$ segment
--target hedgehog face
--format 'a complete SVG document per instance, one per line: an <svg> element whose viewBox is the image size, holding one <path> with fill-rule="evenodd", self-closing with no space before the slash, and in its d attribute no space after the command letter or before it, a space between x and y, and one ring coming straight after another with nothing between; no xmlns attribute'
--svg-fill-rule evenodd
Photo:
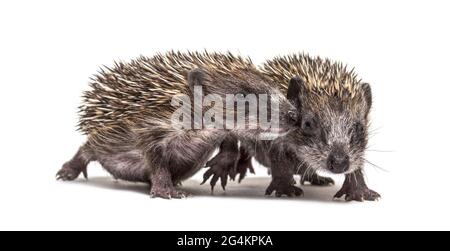
<svg viewBox="0 0 450 251"><path fill-rule="evenodd" d="M299 129L296 133L295 140L296 149L297 153L303 160L309 168L325 170L337 174L346 173L351 173L361 168L364 163L364 153L367 143L368 114L371 102L370 87L367 85L360 89L361 93L351 96L346 97L324 92L320 93L315 90L309 90L302 87L303 83L299 78L295 78L291 81L288 93L289 99L296 104L301 112L301 117L298 125Z"/></svg>

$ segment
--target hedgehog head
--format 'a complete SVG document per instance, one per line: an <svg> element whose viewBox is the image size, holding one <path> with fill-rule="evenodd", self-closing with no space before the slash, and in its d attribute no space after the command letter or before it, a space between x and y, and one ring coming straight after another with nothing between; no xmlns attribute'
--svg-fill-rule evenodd
<svg viewBox="0 0 450 251"><path fill-rule="evenodd" d="M364 162L364 152L366 148L368 137L368 115L371 107L372 99L370 86L359 82L348 85L340 84L331 86L326 83L319 85L314 85L305 81L302 77L298 76L291 79L288 90L288 99L297 106L301 114L298 120L298 129L294 138L297 140L294 147L301 158L312 170L320 169L329 171L333 173L350 173L361 168Z"/></svg>

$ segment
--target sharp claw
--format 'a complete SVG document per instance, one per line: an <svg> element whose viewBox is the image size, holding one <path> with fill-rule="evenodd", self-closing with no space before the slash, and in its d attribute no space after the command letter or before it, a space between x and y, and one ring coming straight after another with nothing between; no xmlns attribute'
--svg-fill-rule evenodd
<svg viewBox="0 0 450 251"><path fill-rule="evenodd" d="M83 169L83 170L82 172L84 177L87 181L88 177L87 169Z"/></svg>
<svg viewBox="0 0 450 251"><path fill-rule="evenodd" d="M242 174L239 176L238 183L241 183L242 181L245 177L246 176L242 176Z"/></svg>
<svg viewBox="0 0 450 251"><path fill-rule="evenodd" d="M235 178L237 174L236 169L237 169L236 166L235 167L230 169L231 170L229 175L232 180L234 181Z"/></svg>
<svg viewBox="0 0 450 251"><path fill-rule="evenodd" d="M265 194L269 196L274 192L274 189L272 184L270 185L269 186L266 190L266 193Z"/></svg>
<svg viewBox="0 0 450 251"><path fill-rule="evenodd" d="M221 185L224 191L226 190L225 188L227 184L228 178L228 177L225 173L223 176L222 174L221 181Z"/></svg>
<svg viewBox="0 0 450 251"><path fill-rule="evenodd" d="M345 194L341 191L340 191L336 193L334 197L336 198L340 198Z"/></svg>
<svg viewBox="0 0 450 251"><path fill-rule="evenodd" d="M212 169L207 170L204 174L203 177L205 181L209 179L213 174L213 173Z"/></svg>
<svg viewBox="0 0 450 251"><path fill-rule="evenodd" d="M216 175L215 174L211 180L210 185L214 187L219 179L219 176Z"/></svg>
<svg viewBox="0 0 450 251"><path fill-rule="evenodd" d="M253 166L251 166L249 167L250 173L255 174L255 170L254 170Z"/></svg>

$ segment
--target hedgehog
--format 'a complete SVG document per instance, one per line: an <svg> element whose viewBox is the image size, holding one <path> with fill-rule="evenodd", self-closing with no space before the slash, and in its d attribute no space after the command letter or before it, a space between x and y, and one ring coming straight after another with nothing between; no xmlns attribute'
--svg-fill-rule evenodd
<svg viewBox="0 0 450 251"><path fill-rule="evenodd" d="M104 66L90 81L90 89L83 94L83 102L79 110L80 117L78 128L87 138L86 143L81 146L73 158L64 164L57 174L57 179L68 181L76 179L82 172L87 179L87 166L92 161L98 161L114 178L134 182L142 182L150 184L150 193L152 197L171 198L185 198L187 194L176 186L197 172L207 161L209 157L227 135L245 138L257 138L262 131L258 129L229 130L209 128L176 128L173 124L172 116L176 110L172 102L177 95L186 95L193 98L193 88L198 85L204 88L206 92L221 95L230 94L265 93L278 102L280 109L280 132L294 127L296 123L292 119L296 112L295 108L278 89L276 84L272 82L255 67L249 58L228 54L191 52L184 53L171 51L165 54L158 54L152 57L140 57L127 63L120 62L111 67Z"/></svg>
<svg viewBox="0 0 450 251"><path fill-rule="evenodd" d="M301 189L294 186L293 175L298 174L302 175L301 184L308 182L313 185L333 185L334 181L329 178L318 176L317 171L324 170L334 174L345 174L344 184L335 196L336 199L344 196L347 201L377 200L381 196L367 187L363 176L364 156L368 141L369 114L372 104L372 97L370 85L363 82L353 70L341 63L318 57L312 57L306 54L296 54L291 56L277 57L264 63L260 69L263 74L279 85L280 89L297 108L299 112L297 129L285 136L270 142L241 142L241 149L237 149L238 139L231 136L222 142L219 154L206 165L211 168L204 175L204 182L212 176L211 184L213 188L220 177L224 186L228 177L235 178L236 174L240 174L239 182L244 178L247 171L253 172L251 161L252 155L261 163L270 168L273 178L265 194L269 195L275 192L277 196L298 196L304 194Z"/></svg>

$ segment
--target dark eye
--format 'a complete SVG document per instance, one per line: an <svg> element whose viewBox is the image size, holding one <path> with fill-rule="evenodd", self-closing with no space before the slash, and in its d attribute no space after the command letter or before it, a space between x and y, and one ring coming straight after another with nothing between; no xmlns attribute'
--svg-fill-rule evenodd
<svg viewBox="0 0 450 251"><path fill-rule="evenodd" d="M364 127L362 123L358 122L354 124L353 128L353 132L356 134L360 134L364 133Z"/></svg>
<svg viewBox="0 0 450 251"><path fill-rule="evenodd" d="M288 116L289 120L293 123L297 123L298 121L298 115L296 111L291 110L291 111L288 112Z"/></svg>
<svg viewBox="0 0 450 251"><path fill-rule="evenodd" d="M313 136L316 135L317 131L317 124L314 119L308 118L304 118L306 119L303 119L301 127L302 131L302 133L309 136Z"/></svg>
<svg viewBox="0 0 450 251"><path fill-rule="evenodd" d="M306 130L310 130L312 127L312 122L310 121L306 121L304 124L304 129Z"/></svg>

